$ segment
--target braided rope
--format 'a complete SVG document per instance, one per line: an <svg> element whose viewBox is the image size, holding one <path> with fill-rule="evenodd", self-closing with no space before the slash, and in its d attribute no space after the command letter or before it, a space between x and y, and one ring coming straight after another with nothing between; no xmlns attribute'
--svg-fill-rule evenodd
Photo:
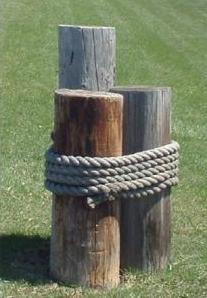
<svg viewBox="0 0 207 298"><path fill-rule="evenodd" d="M134 154L116 157L88 157L59 155L52 147L45 154L46 161L45 174L46 179L45 184L46 188L52 192L59 195L86 196L88 204L93 207L103 201L115 199L116 197L133 198L138 198L160 192L165 189L178 183L177 173L178 173L178 156L179 144L173 141L172 143L164 146L153 149L140 152Z"/></svg>

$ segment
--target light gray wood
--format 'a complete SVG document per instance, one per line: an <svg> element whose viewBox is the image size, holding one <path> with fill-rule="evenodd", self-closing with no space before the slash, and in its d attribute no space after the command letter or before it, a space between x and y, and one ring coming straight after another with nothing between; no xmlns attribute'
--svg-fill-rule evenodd
<svg viewBox="0 0 207 298"><path fill-rule="evenodd" d="M130 267L148 271L164 268L168 263L170 252L170 241L171 237L170 222L170 188L160 194L141 199L122 200L121 209L122 209L121 220L121 268L125 269ZM143 86L133 87L120 87L111 88L111 92L116 92L122 94L124 98L123 133L123 154L129 154L153 148L164 145L170 142L170 121L171 89L166 87L147 87Z"/></svg>
<svg viewBox="0 0 207 298"><path fill-rule="evenodd" d="M115 68L115 28L109 27L87 27L77 26L59 25L59 87L61 88L94 90L107 91L114 86Z"/></svg>

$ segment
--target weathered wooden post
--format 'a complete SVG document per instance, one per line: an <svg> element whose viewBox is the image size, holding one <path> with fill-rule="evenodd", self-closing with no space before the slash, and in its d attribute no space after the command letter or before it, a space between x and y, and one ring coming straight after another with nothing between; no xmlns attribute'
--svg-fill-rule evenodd
<svg viewBox="0 0 207 298"><path fill-rule="evenodd" d="M116 50L115 45L116 41L115 36L115 28L111 27L91 27L79 26L59 25L59 87L61 88L94 90L107 91L114 86L115 68L115 56Z"/></svg>
<svg viewBox="0 0 207 298"><path fill-rule="evenodd" d="M121 219L121 268L125 269L130 267L137 268L148 271L165 267L169 259L171 234L170 233L170 188L158 194L146 198L138 199L123 199L121 206L122 210ZM110 90L124 95L123 138L123 154L129 154L161 146L171 142L170 132L170 114L171 92L170 88L152 87L115 87Z"/></svg>
<svg viewBox="0 0 207 298"><path fill-rule="evenodd" d="M77 201L75 206L78 208L77 204L80 204L80 213L75 210L70 198L66 203L65 198L53 197L53 225L51 241L51 255L50 259L51 267L51 274L55 277L61 280L78 283L82 285L101 286L115 286L118 282L117 271L119 266L117 256L119 253L118 227L119 219L119 202L105 203L94 210L87 210L81 200ZM59 25L59 88L96 90L107 91L114 85L115 69L115 28L109 27L89 27L81 26ZM61 134L64 142L75 141L76 146L71 148L60 148L62 153L65 150L74 154L89 154L93 156L97 154L115 154L117 153L107 147L102 151L104 144L104 138L100 141L101 135L100 131L96 131L94 119L95 109L98 109L106 103L105 111L110 110L115 103L111 104L106 100L101 96L99 107L97 101L89 100L86 108L83 109L89 114L81 115L79 126L82 125L83 132L80 136L74 132L69 134L67 127L69 122L65 123L66 127L63 131L68 133L65 135ZM117 238L112 241L112 246L109 247L114 258L114 265L106 265L111 262L108 258L103 269L102 281L97 275L95 270L93 278L89 273L93 266L87 269L89 258L93 256L99 266L103 261L104 255L99 248L100 237L108 241L105 233L109 232ZM80 237L76 245L75 240L68 247L70 250L73 243L73 252L79 244L84 246L77 249L77 259L79 253L84 255L79 255L80 261L72 258L69 262L64 263L65 246L62 247L61 241L56 242L60 235L67 237L68 231L74 239ZM65 100L64 106L65 112L62 109L66 122L68 107L72 104L72 100ZM90 121L94 132L94 137L89 132L87 137L87 127L84 122ZM69 214L70 227L64 227L64 223L66 219L60 218L64 214ZM95 245L89 243L90 237L97 243L97 249L90 251L90 245ZM74 116L76 119L81 112L76 98L77 110L73 109ZM91 147L85 151L80 149L83 141ZM56 95L56 110L58 106L58 95ZM108 231L108 226L111 220L112 228ZM102 144L101 151L98 150L99 142ZM76 221L81 222L76 226L72 223ZM99 237L97 242L95 239L98 232ZM107 124L109 128L113 121ZM96 260L100 256L101 262ZM107 270L111 270L107 277ZM91 112L89 108L89 101L91 106ZM82 99L82 103L88 102ZM100 247L103 250L103 242ZM61 262L65 270L60 266ZM76 218L76 211L79 216ZM56 115L56 120L60 117ZM71 273L66 273L68 269ZM63 229L62 233L58 230ZM101 237L101 231L104 231ZM102 117L106 117L105 113ZM92 139L90 141L89 134ZM114 147L118 146L118 142ZM60 225L56 224L60 221Z"/></svg>
<svg viewBox="0 0 207 298"><path fill-rule="evenodd" d="M119 230L120 200L116 200L112 202L106 202L93 209L88 207L86 203L86 198L81 197L77 198L66 196L54 195L53 204L52 231L50 265L51 276L59 281L94 287L105 287L109 288L118 285L119 281L120 249L120 232ZM55 116L54 139L54 148L59 154L89 156L116 156L122 154L122 107L123 101L121 95L103 92L92 92L88 91L60 89L55 92Z"/></svg>

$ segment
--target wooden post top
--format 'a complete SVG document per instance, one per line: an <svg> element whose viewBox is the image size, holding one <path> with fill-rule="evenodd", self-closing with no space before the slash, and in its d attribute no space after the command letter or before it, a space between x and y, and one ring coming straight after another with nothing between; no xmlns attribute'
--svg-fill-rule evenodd
<svg viewBox="0 0 207 298"><path fill-rule="evenodd" d="M115 30L115 27L98 26L87 26L77 25L73 25L61 24L57 27L75 28L86 29L99 29L103 30L101 29L105 30L104 29L108 30L110 29Z"/></svg>
<svg viewBox="0 0 207 298"><path fill-rule="evenodd" d="M103 99L111 101L118 101L123 99L123 97L121 94L109 92L97 91L81 90L63 89L59 89L55 90L55 95L60 96L73 98L76 99L74 98L97 99Z"/></svg>
<svg viewBox="0 0 207 298"><path fill-rule="evenodd" d="M123 91L130 92L148 92L152 91L150 92L157 91L164 91L169 92L171 89L171 87L165 87L159 86L161 87L155 86L135 86L137 85L133 86L134 85L130 86L116 86L110 89L113 91L120 91L118 90L125 92Z"/></svg>

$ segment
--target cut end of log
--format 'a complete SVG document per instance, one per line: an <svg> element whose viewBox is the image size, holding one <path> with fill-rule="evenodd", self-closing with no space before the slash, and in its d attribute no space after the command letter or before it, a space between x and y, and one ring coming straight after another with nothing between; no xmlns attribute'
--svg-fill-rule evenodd
<svg viewBox="0 0 207 298"><path fill-rule="evenodd" d="M94 26L89 26L75 25L59 24L58 27L60 28L64 27L68 28L83 29L98 29L105 30L103 29L108 30L115 30L115 27L110 27Z"/></svg>
<svg viewBox="0 0 207 298"><path fill-rule="evenodd" d="M163 87L159 86L161 87L155 86L135 86L131 85L133 86L116 86L111 89L112 91L116 91L131 92L148 92L152 91L150 92L157 91L164 91L169 92L171 91L171 87Z"/></svg>
<svg viewBox="0 0 207 298"><path fill-rule="evenodd" d="M115 93L98 91L81 90L63 89L59 89L55 91L55 95L58 96L70 97L70 99L75 98L73 99L78 98L95 99L103 99L107 100L108 99L111 101L118 101L123 99L123 96L119 94Z"/></svg>

